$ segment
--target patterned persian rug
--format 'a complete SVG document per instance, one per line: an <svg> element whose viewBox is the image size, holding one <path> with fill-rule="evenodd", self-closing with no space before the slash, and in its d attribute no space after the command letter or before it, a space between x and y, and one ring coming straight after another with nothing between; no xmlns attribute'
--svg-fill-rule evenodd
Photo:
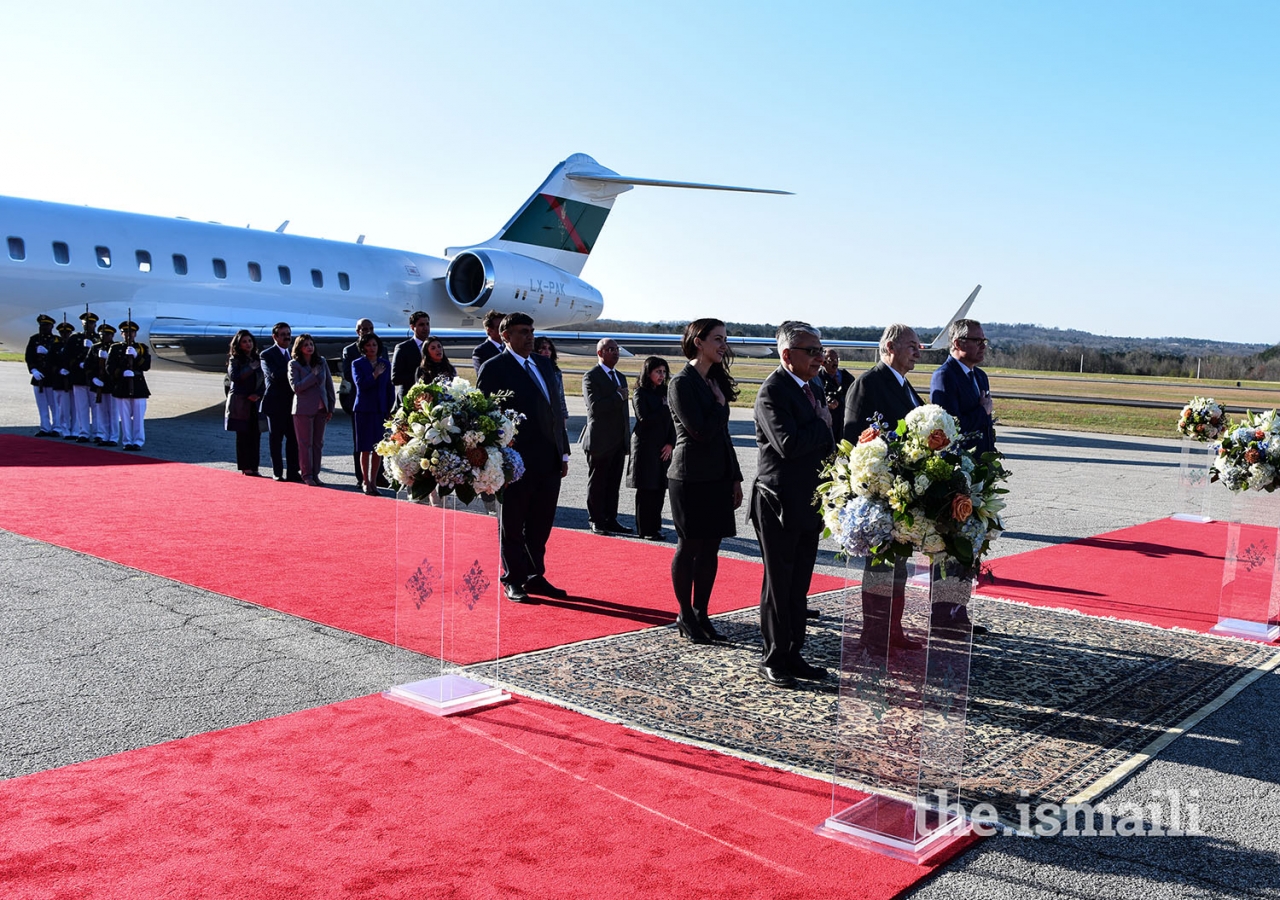
<svg viewBox="0 0 1280 900"><path fill-rule="evenodd" d="M1153 756L1182 731L1280 661L1274 647L998 601L975 599L970 609L992 632L973 641L961 786L966 803L991 802L1009 823L1017 820L1017 802L1080 802L1097 796ZM805 657L833 671L827 682L802 682L800 690L781 690L765 685L756 672L759 655L758 612L750 609L715 617L716 625L730 640L727 645L695 646L680 640L673 627L653 628L501 660L498 680L511 689L628 726L819 777L830 778L838 761L842 777L867 787L877 786L877 772L896 756L890 716L870 718L851 733L848 714L838 723L842 593L837 592L810 598L823 616L810 622Z"/></svg>

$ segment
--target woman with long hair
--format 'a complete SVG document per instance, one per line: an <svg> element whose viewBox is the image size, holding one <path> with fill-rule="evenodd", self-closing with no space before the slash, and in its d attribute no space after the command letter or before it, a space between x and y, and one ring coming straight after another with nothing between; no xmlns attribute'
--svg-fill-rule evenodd
<svg viewBox="0 0 1280 900"><path fill-rule="evenodd" d="M385 435L385 422L390 417L394 402L394 393L390 376L390 362L379 353L380 342L376 335L370 334L359 340L360 356L353 361L352 372L356 390L353 406L353 425L356 449L359 454L364 483L363 492L373 496L381 496L376 485L381 463L380 458L374 450Z"/></svg>
<svg viewBox="0 0 1280 900"><path fill-rule="evenodd" d="M676 440L676 434L667 397L668 362L660 357L651 356L646 359L632 396L635 422L631 438L631 451L628 458L627 486L635 489L636 531L641 538L658 541L666 539L661 530L662 511L667 485L667 472Z"/></svg>
<svg viewBox="0 0 1280 900"><path fill-rule="evenodd" d="M235 432L237 469L247 476L260 477L260 443L259 402L265 390L265 380L255 339L248 329L240 329L230 341L227 368L230 390L227 397L224 424L226 430Z"/></svg>
<svg viewBox="0 0 1280 900"><path fill-rule="evenodd" d="M430 337L423 346L423 354L418 370L417 380L421 383L430 383L442 376L453 378L457 377L457 370L448 358L442 342L439 338Z"/></svg>
<svg viewBox="0 0 1280 900"><path fill-rule="evenodd" d="M735 511L742 503L742 474L729 432L730 403L738 396L737 384L729 373L732 357L723 320L706 318L691 322L684 330L681 346L688 364L672 378L667 393L676 435L668 476L673 520L679 541L672 563L672 580L680 611L677 623L680 635L698 644L724 639L708 617L709 602L718 567L718 552L722 538L736 535Z"/></svg>
<svg viewBox="0 0 1280 900"><path fill-rule="evenodd" d="M294 393L292 412L299 450L300 469L304 484L320 486L319 473L321 469L324 436L327 423L331 420L336 400L333 384L327 360L316 352L314 340L310 334L301 334L294 339L288 371L288 381Z"/></svg>
<svg viewBox="0 0 1280 900"><path fill-rule="evenodd" d="M558 356L556 348L551 338L545 336L535 337L534 346L534 352L550 360L560 388L561 412L563 418L567 424L569 416L564 388L563 374L558 366Z"/></svg>

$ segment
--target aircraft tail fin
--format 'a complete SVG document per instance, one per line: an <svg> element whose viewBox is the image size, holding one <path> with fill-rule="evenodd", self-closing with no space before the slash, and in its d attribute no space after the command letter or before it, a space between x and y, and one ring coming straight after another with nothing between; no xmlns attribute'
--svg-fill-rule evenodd
<svg viewBox="0 0 1280 900"><path fill-rule="evenodd" d="M949 349L948 331L951 323L966 316L982 286L978 284L957 311L952 315L946 324L933 341L921 349L928 350Z"/></svg>
<svg viewBox="0 0 1280 900"><path fill-rule="evenodd" d="M574 154L556 166L543 183L496 235L480 244L447 248L445 253L449 258L466 249L496 248L543 261L575 275L579 275L596 242L616 198L636 185L783 194L789 192L708 184L625 177L602 166L587 154Z"/></svg>

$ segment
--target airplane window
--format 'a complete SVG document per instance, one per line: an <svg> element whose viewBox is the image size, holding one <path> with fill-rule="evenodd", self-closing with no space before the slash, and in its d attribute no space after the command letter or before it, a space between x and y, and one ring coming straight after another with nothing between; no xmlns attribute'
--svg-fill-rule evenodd
<svg viewBox="0 0 1280 900"><path fill-rule="evenodd" d="M69 264L69 251L68 246L65 242L57 241L52 244L54 259L57 264L64 265Z"/></svg>
<svg viewBox="0 0 1280 900"><path fill-rule="evenodd" d="M249 277L252 282L260 282L262 277L260 265L256 262L248 262L248 271Z"/></svg>
<svg viewBox="0 0 1280 900"><path fill-rule="evenodd" d="M278 271L281 284L286 285L291 284L291 274L288 266L279 266Z"/></svg>
<svg viewBox="0 0 1280 900"><path fill-rule="evenodd" d="M311 275L312 283L315 288L323 288L323 276L321 270L317 269L311 269Z"/></svg>
<svg viewBox="0 0 1280 900"><path fill-rule="evenodd" d="M98 266L102 268L110 268L111 264L111 256L109 248L102 246L95 246L95 253Z"/></svg>
<svg viewBox="0 0 1280 900"><path fill-rule="evenodd" d="M186 257L182 254L173 254L172 258L175 274L182 276L188 275L188 266Z"/></svg>
<svg viewBox="0 0 1280 900"><path fill-rule="evenodd" d="M9 255L11 259L20 261L25 259L25 245L22 238L10 236L8 239L8 245Z"/></svg>
<svg viewBox="0 0 1280 900"><path fill-rule="evenodd" d="M344 272L339 272L338 275L339 286L342 291L350 291L350 282L349 275Z"/></svg>
<svg viewBox="0 0 1280 900"><path fill-rule="evenodd" d="M227 269L225 260L217 258L213 258L212 263L213 271L216 278L221 279L225 279L227 276Z"/></svg>
<svg viewBox="0 0 1280 900"><path fill-rule="evenodd" d="M145 250L137 250L135 254L138 269L142 272L150 272L152 265L151 253Z"/></svg>

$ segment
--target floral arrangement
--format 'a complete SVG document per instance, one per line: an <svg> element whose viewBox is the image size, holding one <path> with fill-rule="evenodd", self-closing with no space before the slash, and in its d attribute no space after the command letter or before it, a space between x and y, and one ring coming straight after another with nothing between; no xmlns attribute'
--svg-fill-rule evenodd
<svg viewBox="0 0 1280 900"><path fill-rule="evenodd" d="M1000 516L1007 490L998 485L1009 477L998 453L988 452L979 457L958 445L962 439L956 419L936 404L917 407L892 429L878 416L860 436L856 445L844 440L824 470L818 496L826 528L823 537L834 537L847 555L869 557L873 563L888 563L919 550L936 562L953 561L976 570L992 542L1004 529Z"/></svg>
<svg viewBox="0 0 1280 900"><path fill-rule="evenodd" d="M1211 398L1193 397L1191 401L1183 408L1177 426L1178 431L1185 436L1203 442L1217 440L1229 427L1228 419L1222 407Z"/></svg>
<svg viewBox="0 0 1280 900"><path fill-rule="evenodd" d="M386 424L388 436L376 446L376 452L382 457L397 489L405 487L413 500L423 502L435 489L442 497L454 491L463 503L470 503L478 493L501 497L501 490L524 475L524 464L518 452L511 448L521 414L502 409L501 403L508 396L503 392L489 396L474 388L466 379L443 376L432 383L413 385L406 393L401 407Z"/></svg>
<svg viewBox="0 0 1280 900"><path fill-rule="evenodd" d="M1210 481L1220 481L1233 491L1251 490L1273 492L1280 484L1280 417L1275 409L1257 414L1247 412L1242 420L1226 431L1218 443L1210 475Z"/></svg>

